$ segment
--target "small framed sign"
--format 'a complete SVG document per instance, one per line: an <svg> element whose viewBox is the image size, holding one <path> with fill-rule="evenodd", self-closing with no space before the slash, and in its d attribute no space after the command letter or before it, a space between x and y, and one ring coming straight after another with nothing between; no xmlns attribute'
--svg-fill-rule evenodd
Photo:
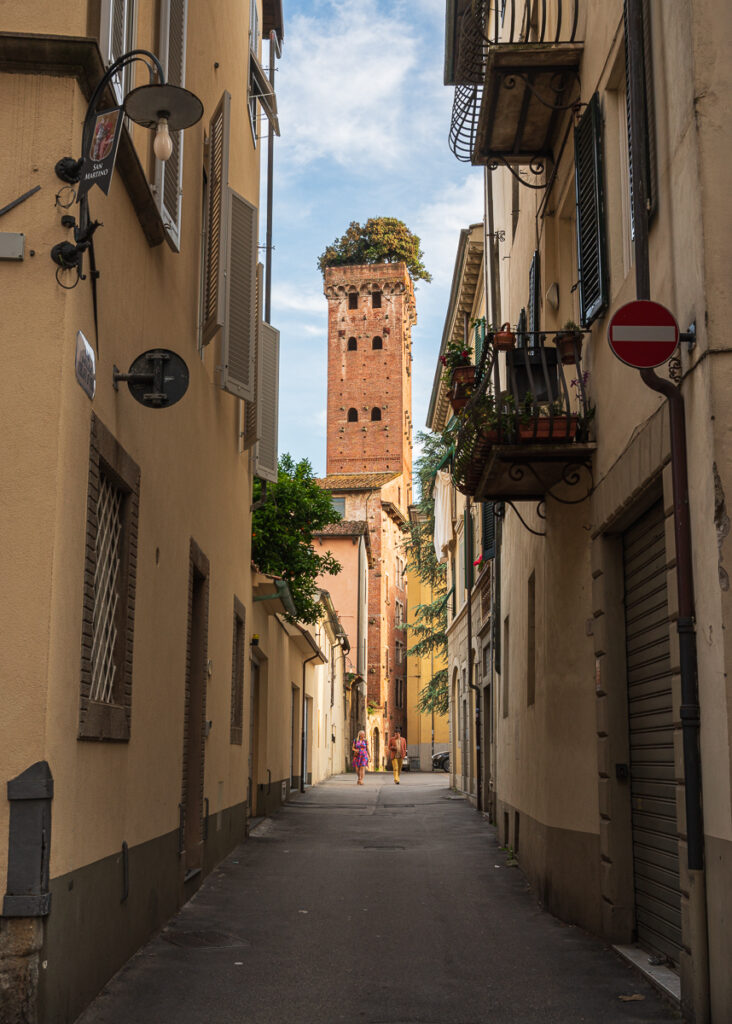
<svg viewBox="0 0 732 1024"><path fill-rule="evenodd" d="M90 399L94 399L96 388L96 362L94 350L81 331L78 330L76 340L75 369L78 383Z"/></svg>

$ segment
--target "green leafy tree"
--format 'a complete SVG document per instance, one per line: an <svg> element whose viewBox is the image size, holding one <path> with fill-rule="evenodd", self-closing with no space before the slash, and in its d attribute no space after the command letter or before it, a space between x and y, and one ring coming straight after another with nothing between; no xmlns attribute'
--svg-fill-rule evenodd
<svg viewBox="0 0 732 1024"><path fill-rule="evenodd" d="M322 272L328 267L336 266L404 262L413 280L433 280L424 266L420 238L409 230L403 222L395 218L380 217L368 219L362 227L358 222L352 221L344 235L328 246L318 259L318 268Z"/></svg>
<svg viewBox="0 0 732 1024"><path fill-rule="evenodd" d="M322 574L337 575L342 567L329 551L322 555L317 554L312 544L313 534L328 524L338 522L341 517L332 505L330 493L317 485L310 462L305 458L296 464L289 454L283 454L279 460L277 484L268 484L265 501L252 513L252 560L259 570L283 578L288 584L297 612L298 621L315 624L323 613L316 596L319 589L316 580ZM254 479L254 504L262 500L262 482Z"/></svg>
<svg viewBox="0 0 732 1024"><path fill-rule="evenodd" d="M447 654L447 611L446 566L438 562L434 546L434 500L432 496L432 487L438 467L444 458L449 446L449 439L436 434L422 432L417 436L423 450L415 465L420 494L416 521L409 520L406 547L409 571L414 573L430 589L431 601L414 607L414 619L409 626L415 641L406 653L422 657L434 656L439 661ZM447 714L449 705L448 670L440 667L418 694L417 709L423 713Z"/></svg>

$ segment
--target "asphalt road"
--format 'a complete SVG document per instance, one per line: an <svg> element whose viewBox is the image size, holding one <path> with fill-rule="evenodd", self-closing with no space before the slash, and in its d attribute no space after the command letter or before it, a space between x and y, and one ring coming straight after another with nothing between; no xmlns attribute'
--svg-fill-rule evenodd
<svg viewBox="0 0 732 1024"><path fill-rule="evenodd" d="M519 869L508 865L491 826L448 788L447 774L406 774L398 787L388 775L369 775L363 788L355 785L355 776L339 776L313 788L256 828L250 838L211 874L194 899L120 971L81 1018L79 1024L233 1024L476 1024L670 1022L679 1016L605 944L542 911Z"/></svg>

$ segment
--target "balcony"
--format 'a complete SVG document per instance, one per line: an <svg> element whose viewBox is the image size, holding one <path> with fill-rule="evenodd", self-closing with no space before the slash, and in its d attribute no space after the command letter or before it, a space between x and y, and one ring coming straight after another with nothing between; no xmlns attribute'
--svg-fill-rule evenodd
<svg viewBox="0 0 732 1024"><path fill-rule="evenodd" d="M487 335L476 374L477 384L457 419L453 476L458 489L476 500L541 501L548 495L572 503L586 497L590 487L592 456L596 446L589 438L594 411L587 392L587 374L583 371L581 357L582 333L520 331L516 337L516 346L504 352L500 347L510 341L505 332ZM562 486L562 497L553 491Z"/></svg>
<svg viewBox="0 0 732 1024"><path fill-rule="evenodd" d="M580 0L448 0L445 82L456 86L450 133L450 146L457 158L475 165L527 165L533 173L542 173L546 159L554 162L562 113L572 108L579 99L579 65L584 45L577 38Z"/></svg>

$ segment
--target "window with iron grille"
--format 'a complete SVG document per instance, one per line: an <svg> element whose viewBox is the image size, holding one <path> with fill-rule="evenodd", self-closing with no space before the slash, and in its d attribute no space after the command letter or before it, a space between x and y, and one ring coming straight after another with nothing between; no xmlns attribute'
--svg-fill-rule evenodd
<svg viewBox="0 0 732 1024"><path fill-rule="evenodd" d="M538 345L537 333L539 329L540 307L540 254L536 249L531 262L529 276L528 324L530 333L529 346L533 348Z"/></svg>
<svg viewBox="0 0 732 1024"><path fill-rule="evenodd" d="M97 417L92 415L88 491L82 640L79 739L128 740L130 733L132 678L131 673L136 574L137 528L139 509L139 469Z"/></svg>
<svg viewBox="0 0 732 1024"><path fill-rule="evenodd" d="M230 742L238 745L242 745L243 729L244 675L245 655L245 609L242 603L234 596L233 631L232 678L231 697Z"/></svg>

